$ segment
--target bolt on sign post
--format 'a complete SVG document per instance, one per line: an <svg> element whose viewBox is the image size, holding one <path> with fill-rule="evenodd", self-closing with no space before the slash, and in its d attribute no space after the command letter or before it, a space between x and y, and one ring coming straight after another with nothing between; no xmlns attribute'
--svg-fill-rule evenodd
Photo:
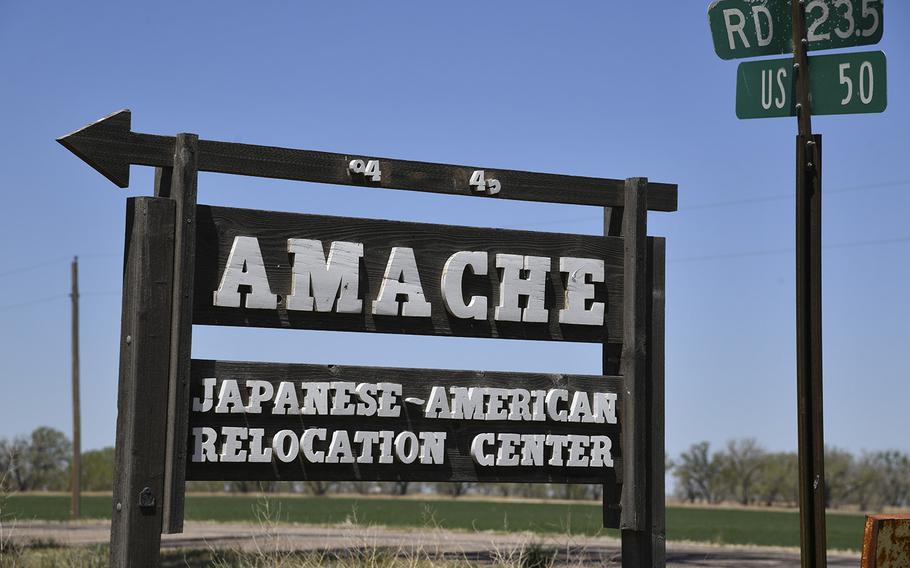
<svg viewBox="0 0 910 568"><path fill-rule="evenodd" d="M647 237L647 211L676 211L678 187L637 178L614 180L419 162L201 140L196 135L160 136L132 132L130 111L120 111L58 140L118 186L128 186L130 164L156 167L154 196L128 199L111 559L112 566L158 566L161 533L183 532L185 480L305 480L602 483L604 526L621 529L623 566L665 566L664 409L664 238ZM601 343L604 369L599 376L191 360L192 324ZM365 187L445 193L477 198L510 199L598 206L605 210L605 237L347 218L197 205L197 172L204 171Z"/></svg>
<svg viewBox="0 0 910 568"><path fill-rule="evenodd" d="M822 139L812 132L811 115L882 113L887 105L886 57L881 51L845 53L808 57L808 51L878 44L884 31L882 0L720 0L709 5L708 15L715 51L723 60L793 52L793 58L745 62L738 65L735 112L740 119L783 117L796 117L798 128L796 155L796 193L797 375L801 559L803 568L826 566L826 549L822 366L821 257L821 209Z"/></svg>

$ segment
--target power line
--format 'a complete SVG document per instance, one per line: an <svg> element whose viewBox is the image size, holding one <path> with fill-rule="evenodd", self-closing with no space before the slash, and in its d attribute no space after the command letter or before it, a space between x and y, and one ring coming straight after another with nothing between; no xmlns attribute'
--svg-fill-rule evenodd
<svg viewBox="0 0 910 568"><path fill-rule="evenodd" d="M12 309L24 307L36 304L55 300L65 298L69 296L69 294L59 294L50 296L29 301L5 306L0 306L0 312L6 311Z"/></svg>
<svg viewBox="0 0 910 568"><path fill-rule="evenodd" d="M47 266L68 261L70 257L62 257L46 261L32 265L27 266L0 273L0 278L11 275L18 274L38 269Z"/></svg>
<svg viewBox="0 0 910 568"><path fill-rule="evenodd" d="M25 307L59 299L69 297L69 294L59 294L55 295L14 304L4 306L0 306L0 312L18 308ZM80 293L80 297L105 296L112 296L122 294L118 291L104 291L100 292L92 292Z"/></svg>
<svg viewBox="0 0 910 568"><path fill-rule="evenodd" d="M704 209L738 205L759 203L794 198L794 193L789 193L785 194L775 194L750 198L709 203L687 207L679 210L681 212ZM882 182L874 184L869 184L857 186L849 186L831 190L824 190L824 194L831 195L873 189L877 189L900 186L910 184L910 180L895 180L897 181Z"/></svg>
<svg viewBox="0 0 910 568"><path fill-rule="evenodd" d="M7 276L19 274L39 269L44 267L71 261L71 257L67 256L65 257L60 257L35 264L17 268L12 270L0 273L0 278ZM92 259L117 257L122 255L111 253L97 253L99 254L80 255L80 258L87 259Z"/></svg>
<svg viewBox="0 0 910 568"><path fill-rule="evenodd" d="M693 257L673 258L667 259L667 263L699 262L703 261L729 259L770 255L791 253L795 251L795 248L781 248L779 249L771 249L734 253L730 253ZM868 246L883 245L910 242L910 237L897 237L899 238L839 243L828 245L824 245L822 249L835 249L854 248Z"/></svg>
<svg viewBox="0 0 910 568"><path fill-rule="evenodd" d="M784 193L740 199L707 203L681 208L676 213L683 213L705 209L762 203L794 198L794 193ZM910 180L895 180L857 186L849 186L824 191L825 195L839 194L872 189L880 189L910 185ZM601 217L586 216L528 223L526 226L535 227L558 225L577 222L598 221Z"/></svg>

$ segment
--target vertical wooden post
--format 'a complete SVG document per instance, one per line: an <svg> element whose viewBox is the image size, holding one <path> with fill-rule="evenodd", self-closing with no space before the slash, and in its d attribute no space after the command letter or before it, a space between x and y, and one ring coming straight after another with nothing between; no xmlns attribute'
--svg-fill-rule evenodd
<svg viewBox="0 0 910 568"><path fill-rule="evenodd" d="M824 568L827 562L826 549L825 488L823 414L821 245L821 166L822 137L818 135L804 136L800 134L797 139L796 239L797 289L797 369L800 523L802 567L807 568Z"/></svg>
<svg viewBox="0 0 910 568"><path fill-rule="evenodd" d="M617 488L604 486L602 491L603 507L603 527L608 528L620 528L621 507L612 502L612 498ZM602 355L602 374L606 376L613 376L620 375L621 352L617 348L617 344L604 343ZM622 233L624 211L622 207L606 207L604 211L604 236L620 237ZM623 473L621 468L617 473L617 483L622 487Z"/></svg>
<svg viewBox="0 0 910 568"><path fill-rule="evenodd" d="M174 255L175 206L172 200L156 198L132 198L128 200L121 332L120 375L118 393L118 409L110 561L112 567L157 567L159 563L165 448L167 381L169 362Z"/></svg>
<svg viewBox="0 0 910 568"><path fill-rule="evenodd" d="M646 509L650 534L650 560L646 565L663 568L666 563L666 503L665 476L666 472L665 435L665 275L666 242L664 238L648 238L649 273L648 277L649 303L647 346L648 374L647 413L647 447L647 504Z"/></svg>
<svg viewBox="0 0 910 568"><path fill-rule="evenodd" d="M71 471L71 519L77 519L81 517L81 426L80 401L79 317L78 262L78 257L74 257L71 267L71 298L72 310L71 319L72 379L73 437L73 453Z"/></svg>
<svg viewBox="0 0 910 568"><path fill-rule="evenodd" d="M624 270L624 331L621 357L618 366L614 352L605 344L603 355L603 374L621 373L625 379L625 390L623 394L623 460L621 509L618 520L615 510L604 502L604 525L621 527L623 566L663 567L665 563L664 411L663 385L664 349L664 239L647 239L647 178L631 178L626 181L625 207L605 209L604 230L607 236L623 236L625 257Z"/></svg>
<svg viewBox="0 0 910 568"><path fill-rule="evenodd" d="M647 315L649 291L646 287L647 267L647 207L646 198L647 180L643 178L631 178L626 181L623 219L624 263L623 342L621 364L621 372L624 378L622 447L623 465L623 477L621 529L623 529L623 550L625 559L627 541L636 542L640 533L645 527L644 510L645 500L646 436L647 420L646 389L647 371L646 367Z"/></svg>
<svg viewBox="0 0 910 568"><path fill-rule="evenodd" d="M191 357L196 232L195 225L198 171L197 152L198 136L194 134L179 134L176 138L174 162L169 188L169 196L176 204L174 271L169 371L168 378L167 432L162 529L163 533L179 533L183 531L189 400L189 380Z"/></svg>

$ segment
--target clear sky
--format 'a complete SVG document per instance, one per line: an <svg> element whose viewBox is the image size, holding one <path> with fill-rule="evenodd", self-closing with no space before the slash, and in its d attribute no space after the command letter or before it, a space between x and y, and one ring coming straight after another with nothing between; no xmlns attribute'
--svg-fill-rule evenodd
<svg viewBox="0 0 910 568"><path fill-rule="evenodd" d="M667 318L667 449L674 456L693 442L755 436L771 450L796 449L794 238L794 119L738 121L734 113L736 62L720 60L713 51L706 15L708 1L643 2L164 2L0 2L0 186L3 195L0 252L0 437L25 433L42 424L70 432L69 258L81 256L83 446L90 449L114 444L125 199L151 193L152 170L134 166L129 190L120 190L55 142L55 138L121 108L133 109L133 130L159 134L198 133L201 138L421 160L616 178L639 176L679 184L680 212L650 214L650 234L668 237ZM884 39L878 47L888 54L889 107L884 114L815 118L815 129L824 135L824 319L826 440L847 449L910 448L905 425L910 392L908 367L910 250L910 171L910 96L910 3L887 1ZM599 345L196 327L193 352L196 357L272 361L599 373ZM523 203L201 174L200 203L338 215L598 234L603 213L596 208Z"/></svg>

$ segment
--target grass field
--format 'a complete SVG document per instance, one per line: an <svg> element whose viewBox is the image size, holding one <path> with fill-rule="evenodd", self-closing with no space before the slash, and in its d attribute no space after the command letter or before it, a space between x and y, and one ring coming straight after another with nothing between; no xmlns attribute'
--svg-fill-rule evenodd
<svg viewBox="0 0 910 568"><path fill-rule="evenodd" d="M601 529L601 508L595 503L561 503L434 499L279 496L270 498L272 509L278 506L280 520L308 524L334 524L348 522L366 525L383 525L393 527L438 527L457 530L530 531L541 533L604 534L616 536L616 532ZM728 544L749 544L765 546L799 546L798 514L794 511L770 511L751 509L669 507L667 511L667 536L669 540L682 540ZM190 520L235 521L255 521L255 512L261 499L255 496L189 495L186 504L186 518ZM69 510L69 497L65 495L27 495L11 495L2 507L3 518L13 517L23 520L67 520ZM829 514L827 528L829 549L860 550L865 517L857 514ZM83 497L82 513L85 518L110 518L111 496L90 495Z"/></svg>

